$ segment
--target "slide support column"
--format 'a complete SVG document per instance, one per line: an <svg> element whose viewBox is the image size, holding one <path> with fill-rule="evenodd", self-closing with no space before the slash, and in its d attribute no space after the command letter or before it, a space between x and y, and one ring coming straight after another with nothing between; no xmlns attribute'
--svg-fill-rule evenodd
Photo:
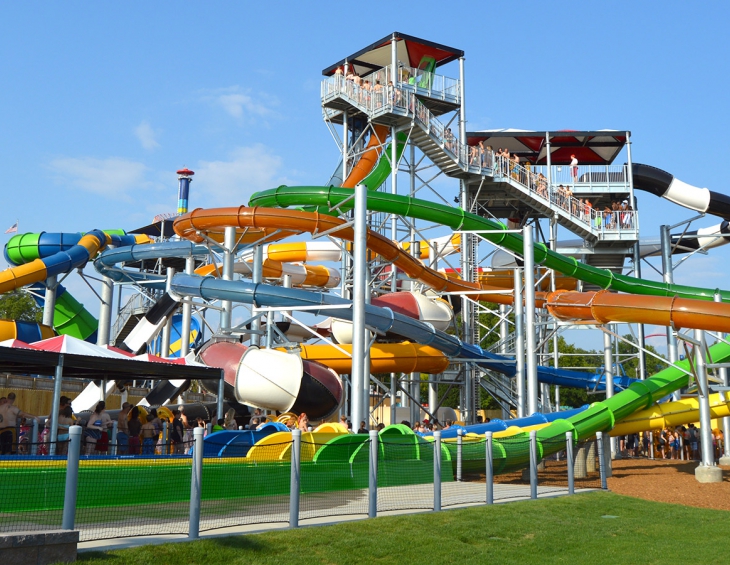
<svg viewBox="0 0 730 565"><path fill-rule="evenodd" d="M353 427L359 426L360 422L367 419L367 414L363 411L364 403L364 392L369 380L366 376L365 354L368 338L365 325L365 315L367 284L367 252L366 248L367 226L367 187L360 182L355 188L354 225L354 242L353 307L352 352L352 371L351 376L352 382L351 405Z"/></svg>
<svg viewBox="0 0 730 565"><path fill-rule="evenodd" d="M162 334L160 352L161 357L168 357L170 353L171 332L172 322L172 315L170 315L162 329ZM166 292L170 291L172 280L175 274L175 269L169 266L166 270ZM105 383L104 389L106 389L106 385Z"/></svg>
<svg viewBox="0 0 730 565"><path fill-rule="evenodd" d="M192 297L186 297L183 302L182 309L181 343L180 357L183 358L189 353L191 324L192 318ZM186 257L185 273L191 275L194 273L195 261L193 256Z"/></svg>
<svg viewBox="0 0 730 565"><path fill-rule="evenodd" d="M57 288L58 284L57 280L57 276L54 275L47 278L45 282L46 289L44 296L44 305L42 323L52 328L54 324L54 315L55 309Z"/></svg>
<svg viewBox="0 0 730 565"><path fill-rule="evenodd" d="M524 315L522 295L522 271L517 267L514 271L514 307L515 329L515 374L517 393L517 408L518 418L525 417L525 353L524 330Z"/></svg>
<svg viewBox="0 0 730 565"><path fill-rule="evenodd" d="M526 373L528 404L528 414L534 414L538 412L538 391L535 310L535 283L533 233L533 226L525 226L523 230L523 252L525 281L524 285L525 305L525 323Z"/></svg>
<svg viewBox="0 0 730 565"><path fill-rule="evenodd" d="M97 339L97 346L109 345L111 325L111 316L113 304L113 281L107 277L102 277L100 298L101 298L99 317Z"/></svg>
<svg viewBox="0 0 730 565"><path fill-rule="evenodd" d="M222 280L233 280L235 247L236 243L236 228L232 226L228 226L224 228L224 247L222 271ZM230 334L231 324L232 302L228 300L221 301L222 310L220 316L220 331L225 334Z"/></svg>
<svg viewBox="0 0 730 565"><path fill-rule="evenodd" d="M603 334L604 356L604 372L605 380L606 398L611 398L614 394L613 365L613 356L611 335L605 330ZM611 458L620 458L621 456L617 448L617 438L611 436L610 440L611 452ZM609 328L606 325L606 330Z"/></svg>
<svg viewBox="0 0 730 565"><path fill-rule="evenodd" d="M694 338L697 343L694 348L696 381L697 383L700 420L701 460L700 464L695 470L696 480L701 483L722 482L722 470L714 464L714 451L709 400L708 383L706 369L706 350L705 331L694 329Z"/></svg>
<svg viewBox="0 0 730 565"><path fill-rule="evenodd" d="M665 283L673 284L673 266L671 254L671 241L670 226L666 225L661 225L660 230L662 262L663 279ZM668 327L666 336L667 340L667 349L669 362L672 364L676 363L678 359L677 341L672 328ZM681 395L680 391L675 391L672 395L674 401L681 400Z"/></svg>

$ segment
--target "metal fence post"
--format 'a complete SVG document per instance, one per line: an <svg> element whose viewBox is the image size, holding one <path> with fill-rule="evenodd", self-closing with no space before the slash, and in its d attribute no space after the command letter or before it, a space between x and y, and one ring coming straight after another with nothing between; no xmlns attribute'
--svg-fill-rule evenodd
<svg viewBox="0 0 730 565"><path fill-rule="evenodd" d="M194 444L192 462L190 500L189 531L189 539L198 539L200 530L201 497L202 481L202 472L204 448L204 428L196 427L193 431L193 440Z"/></svg>
<svg viewBox="0 0 730 565"><path fill-rule="evenodd" d="M369 461L369 493L368 497L369 503L368 515L371 519L377 516L377 477L378 455L378 430L370 430L369 434L370 438Z"/></svg>
<svg viewBox="0 0 730 565"><path fill-rule="evenodd" d="M487 431L485 434L485 442L486 478L486 504L493 504L494 500L493 461L493 453L492 449L493 439L493 432Z"/></svg>
<svg viewBox="0 0 730 565"><path fill-rule="evenodd" d="M457 482L462 480L462 473L463 441L463 430L458 428L457 433L457 455L456 478Z"/></svg>
<svg viewBox="0 0 730 565"><path fill-rule="evenodd" d="M607 490L606 467L605 460L605 453L603 436L603 432L597 432L596 436L597 440L599 463L600 474L601 482L601 487L603 490Z"/></svg>
<svg viewBox="0 0 730 565"><path fill-rule="evenodd" d="M299 510L300 498L301 476L300 472L301 444L301 430L295 428L292 432L291 465L290 492L290 510L289 527L294 528L299 527Z"/></svg>
<svg viewBox="0 0 730 565"><path fill-rule="evenodd" d="M679 436L680 457L681 461L685 459L685 452L684 437L682 433L680 433Z"/></svg>
<svg viewBox="0 0 730 565"><path fill-rule="evenodd" d="M79 463L81 447L81 438L82 430L81 426L74 425L69 427L69 441L66 470L65 492L63 513L62 520L62 529L67 530L73 530L75 525Z"/></svg>
<svg viewBox="0 0 730 565"><path fill-rule="evenodd" d="M530 473L530 493L531 499L537 499L538 473L538 468L537 470L538 463L537 442L536 435L537 431L532 430L529 435Z"/></svg>
<svg viewBox="0 0 730 565"><path fill-rule="evenodd" d="M433 434L434 439L433 446L434 452L433 456L434 468L434 511L441 511L441 431L434 431Z"/></svg>
<svg viewBox="0 0 730 565"><path fill-rule="evenodd" d="M162 432L163 454L170 454L170 447L168 444L169 439L168 430L169 426L167 421L163 422Z"/></svg>
<svg viewBox="0 0 730 565"><path fill-rule="evenodd" d="M573 442L573 432L569 430L566 434L566 455L567 463L568 485L568 492L570 495L574 494L574 487L575 483L574 478L574 465Z"/></svg>
<svg viewBox="0 0 730 565"><path fill-rule="evenodd" d="M112 426L112 430L110 446L111 448L111 455L116 456L118 452L118 420L114 420Z"/></svg>
<svg viewBox="0 0 730 565"><path fill-rule="evenodd" d="M39 428L38 420L33 419L32 428L30 455L37 455L38 448Z"/></svg>

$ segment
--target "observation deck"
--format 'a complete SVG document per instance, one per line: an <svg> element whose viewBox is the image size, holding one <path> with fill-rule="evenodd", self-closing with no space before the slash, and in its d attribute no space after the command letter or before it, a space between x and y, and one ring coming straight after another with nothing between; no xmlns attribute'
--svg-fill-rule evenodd
<svg viewBox="0 0 730 565"><path fill-rule="evenodd" d="M585 240L590 248L599 241L612 247L628 249L638 238L638 214L632 210L611 210L613 202L624 202L630 195L629 171L627 165L579 165L576 175L567 164L534 166L515 162L480 146L477 140L480 133L468 134L471 144L466 144L432 112L431 107L445 108L459 104L458 80L442 78L430 82L430 89L400 82L377 90L368 90L339 74L322 81L321 87L323 114L326 120L341 124L345 113L352 117L409 131L410 139L444 174L466 180L477 209L483 207L486 212L497 217L512 218L529 214L552 218ZM617 154L625 142L616 138L616 132L601 132L600 136L612 141L593 141ZM382 69L367 76L389 77L388 69Z"/></svg>

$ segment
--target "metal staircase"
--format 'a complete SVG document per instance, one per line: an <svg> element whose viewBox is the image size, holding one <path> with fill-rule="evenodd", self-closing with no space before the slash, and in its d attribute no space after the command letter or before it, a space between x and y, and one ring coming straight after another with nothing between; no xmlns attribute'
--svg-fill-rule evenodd
<svg viewBox="0 0 730 565"><path fill-rule="evenodd" d="M556 185L548 185L545 178L541 180L522 165L517 164L502 157L496 158L492 155L476 155L474 149L463 143L432 112L415 92L402 88L377 92L365 91L346 81L328 81L323 82L322 95L323 112L326 118L332 120L334 115L347 110L351 117L360 116L364 119L403 129L410 129L410 140L446 175L467 180L471 184L486 185L485 195L498 193L503 198L511 198L547 217L554 217L559 224L582 238L591 246L604 241L611 242L620 241L624 243L638 240L638 229L621 227L610 229L596 226L595 215L601 213L590 210L587 214L579 200L560 194Z"/></svg>
<svg viewBox="0 0 730 565"><path fill-rule="evenodd" d="M132 295L119 313L111 329L111 337L110 342L115 345L121 344L140 320L154 303L153 300L144 294L139 293Z"/></svg>

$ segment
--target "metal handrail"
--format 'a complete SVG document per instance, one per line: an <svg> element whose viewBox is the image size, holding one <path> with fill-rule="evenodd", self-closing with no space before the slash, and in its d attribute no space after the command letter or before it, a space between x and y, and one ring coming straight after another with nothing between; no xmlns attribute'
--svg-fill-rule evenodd
<svg viewBox="0 0 730 565"><path fill-rule="evenodd" d="M153 302L150 298L145 295L140 293L136 293L130 297L124 307L120 310L114 323L112 326L111 331L112 342L116 339L124 326L132 315L136 310L149 308Z"/></svg>
<svg viewBox="0 0 730 565"><path fill-rule="evenodd" d="M577 223L583 224L584 228L600 238L607 233L629 233L635 236L638 226L636 212L632 210L612 211L622 215L611 222L605 211L596 211L588 204L589 200L572 196L572 188L600 185L625 183L628 192L628 171L625 165L600 167L588 166L578 167L577 176L572 167L565 167L572 180L581 179L575 183L561 182L561 167L553 167L553 171L557 176L551 177L552 184L548 183L546 167L525 166L504 155L496 156L493 151L480 145L472 146L465 144L420 101L414 92L402 88L402 83L398 86L388 85L376 91L367 89L345 80L340 74L323 81L323 99L326 89L334 87L338 95L348 98L350 102L372 115L381 112L395 112L410 115L463 170L485 175L506 177L551 208L559 208ZM378 76L383 69L372 74Z"/></svg>

